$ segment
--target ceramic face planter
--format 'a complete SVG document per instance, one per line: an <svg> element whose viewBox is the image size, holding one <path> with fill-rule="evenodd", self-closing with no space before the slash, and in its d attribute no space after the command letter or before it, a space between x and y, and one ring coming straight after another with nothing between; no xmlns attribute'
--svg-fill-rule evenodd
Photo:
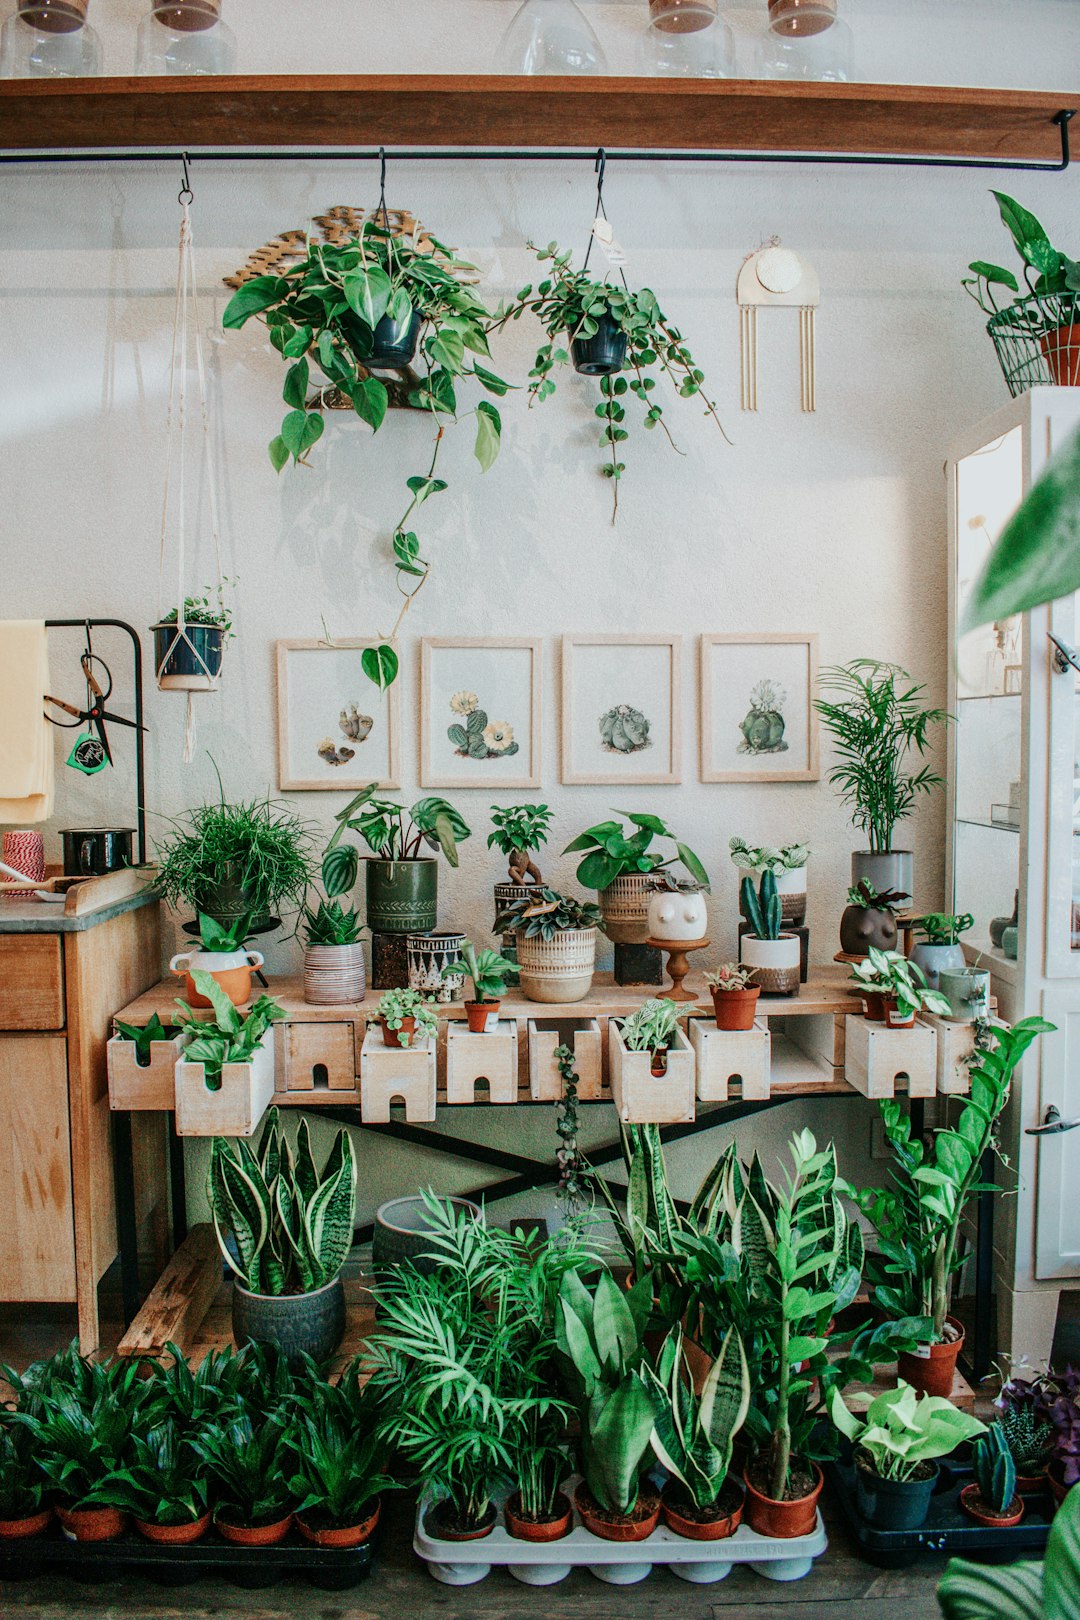
<svg viewBox="0 0 1080 1620"><path fill-rule="evenodd" d="M704 893L697 889L675 889L650 893L648 904L648 925L650 939L675 942L694 941L705 938L707 922L707 911Z"/></svg>
<svg viewBox="0 0 1080 1620"><path fill-rule="evenodd" d="M963 969L966 964L963 947L959 944L932 944L923 942L916 945L911 953L911 960L921 968L931 989L939 989L939 976L943 970Z"/></svg>
<svg viewBox="0 0 1080 1620"><path fill-rule="evenodd" d="M185 979L185 996L192 1007L208 1007L212 1004L197 991L192 975L197 970L206 971L213 977L235 1006L244 1006L250 999L252 991L251 981L252 973L264 965L264 957L257 951L214 952L198 950L175 955L170 962L170 972Z"/></svg>
<svg viewBox="0 0 1080 1620"><path fill-rule="evenodd" d="M840 938L841 950L852 956L866 956L871 947L883 950L893 950L897 948L898 931L894 913L885 909L850 905L841 913Z"/></svg>

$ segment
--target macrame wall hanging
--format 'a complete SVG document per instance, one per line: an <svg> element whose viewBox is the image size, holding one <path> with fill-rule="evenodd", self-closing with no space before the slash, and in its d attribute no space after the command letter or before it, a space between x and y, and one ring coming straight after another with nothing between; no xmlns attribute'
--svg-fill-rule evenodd
<svg viewBox="0 0 1080 1620"><path fill-rule="evenodd" d="M186 576L189 561L188 526L191 521L192 559L196 553L199 528L199 477L193 479L195 495L190 499L186 483L189 469L197 474L200 462L204 473L216 577L216 593L219 604L224 589L215 469L209 419L206 373L194 259L190 206L193 198L185 155L182 187L178 196L181 213L166 430L166 463L159 552L159 599L155 659L158 689L184 691L187 697L182 760L189 764L194 756L196 733L193 694L217 689L220 681L220 653L210 658L205 634L185 619L185 604L206 582L193 576L189 586ZM189 376L193 365L198 404L197 450L189 444ZM175 572L169 560L175 546Z"/></svg>
<svg viewBox="0 0 1080 1620"><path fill-rule="evenodd" d="M737 297L740 313L741 410L756 412L758 408L758 311L762 308L795 307L799 313L800 357L800 401L803 412L816 411L815 311L820 302L820 283L816 271L798 255L774 241L746 257L738 278Z"/></svg>

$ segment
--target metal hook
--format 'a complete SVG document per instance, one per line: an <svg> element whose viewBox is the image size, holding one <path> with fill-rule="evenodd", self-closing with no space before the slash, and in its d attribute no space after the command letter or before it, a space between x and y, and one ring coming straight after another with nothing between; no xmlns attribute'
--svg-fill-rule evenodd
<svg viewBox="0 0 1080 1620"><path fill-rule="evenodd" d="M181 154L182 170L182 184L178 196L178 202L182 205L189 203L193 200L193 192L190 185L189 164L189 157L186 151Z"/></svg>
<svg viewBox="0 0 1080 1620"><path fill-rule="evenodd" d="M376 217L381 216L384 228L389 232L389 221L385 195L386 168L387 164L385 148L380 146L379 150L380 172L380 199Z"/></svg>
<svg viewBox="0 0 1080 1620"><path fill-rule="evenodd" d="M606 169L606 152L604 147L598 148L594 166L594 170L598 176L597 191L597 211L607 217L604 209L602 196Z"/></svg>

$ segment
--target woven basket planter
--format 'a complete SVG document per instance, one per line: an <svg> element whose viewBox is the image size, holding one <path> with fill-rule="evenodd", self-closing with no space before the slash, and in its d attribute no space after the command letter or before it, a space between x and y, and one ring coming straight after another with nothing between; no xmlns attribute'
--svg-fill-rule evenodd
<svg viewBox="0 0 1080 1620"><path fill-rule="evenodd" d="M649 937L648 905L651 874L635 873L621 875L599 892L598 896L608 936L616 943L627 944L644 943Z"/></svg>
<svg viewBox="0 0 1080 1620"><path fill-rule="evenodd" d="M567 1003L584 999L590 991L594 974L597 932L595 928L564 930L547 942L539 937L527 938L522 934L517 935L521 988L528 999L543 1003Z"/></svg>

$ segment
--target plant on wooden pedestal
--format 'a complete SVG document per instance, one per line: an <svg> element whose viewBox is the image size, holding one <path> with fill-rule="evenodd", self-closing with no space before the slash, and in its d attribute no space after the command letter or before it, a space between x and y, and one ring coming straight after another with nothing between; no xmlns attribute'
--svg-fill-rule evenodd
<svg viewBox="0 0 1080 1620"><path fill-rule="evenodd" d="M385 1029L396 1037L396 1044L408 1048L415 1040L420 1042L437 1035L438 1021L435 1002L418 991L406 988L385 990L376 1008L376 1014Z"/></svg>
<svg viewBox="0 0 1080 1620"><path fill-rule="evenodd" d="M687 1506L697 1522L733 1516L741 1506L741 1489L736 1485L725 1494L734 1439L746 1419L750 1400L750 1374L739 1331L730 1326L697 1396L685 1361L682 1329L678 1325L669 1332L658 1355L655 1372L646 1364L646 1381L654 1396L655 1414L650 1443L657 1458L681 1486L669 1503L684 1518Z"/></svg>
<svg viewBox="0 0 1080 1620"><path fill-rule="evenodd" d="M514 884L543 883L542 874L530 855L539 851L547 841L549 826L553 814L546 805L527 804L504 808L492 806L491 815L493 829L487 839L487 848L497 847L510 863L508 881Z"/></svg>
<svg viewBox="0 0 1080 1620"><path fill-rule="evenodd" d="M201 1020L189 1005L180 998L175 999L181 1016L178 1021L182 1029L190 1030L190 1038L184 1050L184 1062L202 1064L208 1090L220 1089L224 1064L250 1064L274 1021L285 1017L284 1010L267 995L260 996L246 1014L236 1007L209 972L195 968L191 976L197 990L212 1006L215 1015L212 1022Z"/></svg>

